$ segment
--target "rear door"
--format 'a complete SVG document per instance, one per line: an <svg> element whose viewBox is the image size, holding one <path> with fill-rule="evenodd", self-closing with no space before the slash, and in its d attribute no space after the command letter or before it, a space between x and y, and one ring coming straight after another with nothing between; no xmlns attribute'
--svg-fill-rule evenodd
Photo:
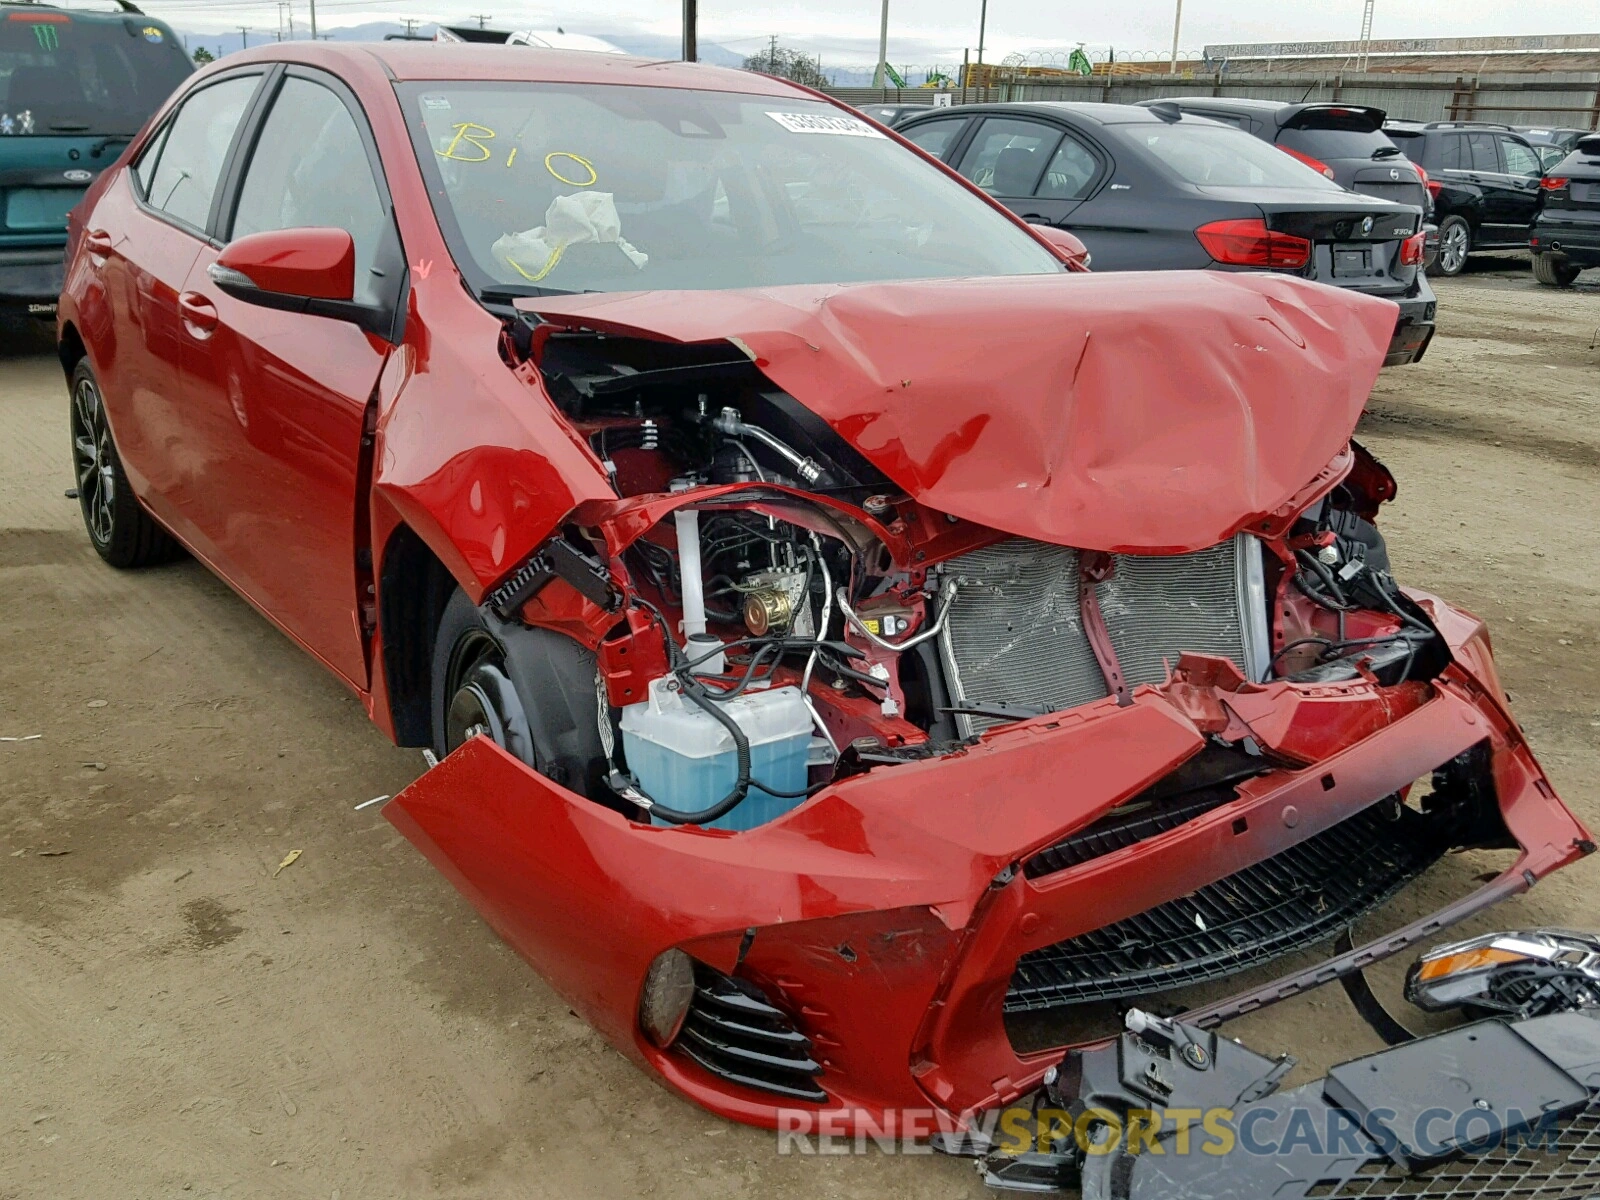
<svg viewBox="0 0 1600 1200"><path fill-rule="evenodd" d="M214 565L280 625L352 684L366 686L363 597L359 597L356 544L367 408L391 345L346 321L255 306L223 294L208 275L219 248L202 247L182 287L186 450L206 499L196 515L215 554ZM293 67L282 77L223 200L220 226L230 239L264 231L329 226L350 231L356 246L356 300L374 304L390 302L404 275L388 192L365 116L350 91L325 73Z"/></svg>
<svg viewBox="0 0 1600 1200"><path fill-rule="evenodd" d="M1090 192L1104 171L1104 162L1080 139L1049 122L1009 116L985 117L961 155L957 167L960 173L1026 220L1037 224L1062 225Z"/></svg>
<svg viewBox="0 0 1600 1200"><path fill-rule="evenodd" d="M1544 167L1535 150L1520 137L1507 134L1496 134L1502 173L1504 199L1502 207L1504 235L1508 241L1522 242L1526 240L1527 230L1538 210Z"/></svg>
<svg viewBox="0 0 1600 1200"><path fill-rule="evenodd" d="M1517 214L1522 206L1517 197L1514 179L1505 171L1499 148L1500 137L1493 133L1476 131L1465 134L1465 156L1470 159L1471 169L1470 177L1481 193L1481 232L1476 244L1481 246L1525 243L1527 219L1522 222L1523 232L1517 233Z"/></svg>
<svg viewBox="0 0 1600 1200"><path fill-rule="evenodd" d="M193 518L196 483L186 458L184 401L180 387L181 342L178 295L207 237L214 200L234 141L264 77L264 69L217 77L189 94L144 148L133 166L107 188L85 220L80 265L91 274L88 308L105 314L102 331L85 330L120 455L136 491L159 519L204 555Z"/></svg>

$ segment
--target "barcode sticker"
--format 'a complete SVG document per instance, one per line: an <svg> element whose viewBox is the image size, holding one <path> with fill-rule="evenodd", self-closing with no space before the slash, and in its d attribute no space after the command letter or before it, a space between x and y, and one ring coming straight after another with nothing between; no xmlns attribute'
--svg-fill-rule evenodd
<svg viewBox="0 0 1600 1200"><path fill-rule="evenodd" d="M767 112L767 115L791 133L804 134L822 134L882 138L884 134L858 119L844 115L774 112Z"/></svg>

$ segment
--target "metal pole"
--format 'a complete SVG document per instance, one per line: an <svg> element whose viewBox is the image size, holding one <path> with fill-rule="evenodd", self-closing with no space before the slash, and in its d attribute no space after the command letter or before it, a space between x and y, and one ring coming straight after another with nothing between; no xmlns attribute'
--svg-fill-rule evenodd
<svg viewBox="0 0 1600 1200"><path fill-rule="evenodd" d="M1177 61L1179 49L1179 41L1181 26L1182 0L1176 0L1176 6L1174 28L1170 65L1170 74L1177 75Z"/></svg>
<svg viewBox="0 0 1600 1200"><path fill-rule="evenodd" d="M315 0L309 0L310 14L310 28L312 41L318 38Z"/></svg>
<svg viewBox="0 0 1600 1200"><path fill-rule="evenodd" d="M697 0L683 0L682 60L689 62L697 61Z"/></svg>
<svg viewBox="0 0 1600 1200"><path fill-rule="evenodd" d="M977 63L980 67L983 62L983 55L985 40L987 0L982 0L980 11L980 26L977 53Z"/></svg>
<svg viewBox="0 0 1600 1200"><path fill-rule="evenodd" d="M242 41L242 49L248 49L248 33L251 27L238 27L241 33Z"/></svg>
<svg viewBox="0 0 1600 1200"><path fill-rule="evenodd" d="M881 89L885 86L885 67L887 60L887 37L889 13L889 0L882 0L882 6L878 62L874 74L873 87Z"/></svg>

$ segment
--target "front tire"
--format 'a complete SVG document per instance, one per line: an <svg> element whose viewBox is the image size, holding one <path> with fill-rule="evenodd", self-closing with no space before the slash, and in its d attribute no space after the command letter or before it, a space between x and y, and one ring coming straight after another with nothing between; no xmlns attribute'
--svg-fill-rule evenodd
<svg viewBox="0 0 1600 1200"><path fill-rule="evenodd" d="M71 377L70 423L77 494L85 528L97 553L107 563L118 568L137 568L169 561L183 554L180 546L141 506L128 482L107 420L101 390L86 357L78 362Z"/></svg>
<svg viewBox="0 0 1600 1200"><path fill-rule="evenodd" d="M609 767L598 726L597 666L595 656L577 641L552 631L503 620L474 604L457 588L442 614L434 648L431 683L434 751L441 759L475 736L483 735L552 781L621 810L621 803L603 785Z"/></svg>
<svg viewBox="0 0 1600 1200"><path fill-rule="evenodd" d="M1445 276L1457 276L1464 270L1473 241L1471 228L1465 219L1458 215L1452 215L1445 218L1439 225L1439 249L1435 267L1436 272Z"/></svg>
<svg viewBox="0 0 1600 1200"><path fill-rule="evenodd" d="M1532 256L1532 268L1534 277L1540 284L1560 288L1568 288L1572 286L1580 272L1581 268L1570 263L1564 256L1550 253L1537 253Z"/></svg>

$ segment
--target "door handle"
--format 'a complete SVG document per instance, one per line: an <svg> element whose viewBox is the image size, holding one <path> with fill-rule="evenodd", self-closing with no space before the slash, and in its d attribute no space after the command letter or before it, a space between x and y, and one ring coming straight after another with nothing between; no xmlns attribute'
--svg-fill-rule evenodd
<svg viewBox="0 0 1600 1200"><path fill-rule="evenodd" d="M183 292L178 299L179 311L186 329L196 340L204 340L210 337L217 327L219 319L217 309L208 299L196 292Z"/></svg>
<svg viewBox="0 0 1600 1200"><path fill-rule="evenodd" d="M87 232L84 239L84 248L94 265L98 266L103 265L113 252L113 240L107 232L97 230Z"/></svg>

